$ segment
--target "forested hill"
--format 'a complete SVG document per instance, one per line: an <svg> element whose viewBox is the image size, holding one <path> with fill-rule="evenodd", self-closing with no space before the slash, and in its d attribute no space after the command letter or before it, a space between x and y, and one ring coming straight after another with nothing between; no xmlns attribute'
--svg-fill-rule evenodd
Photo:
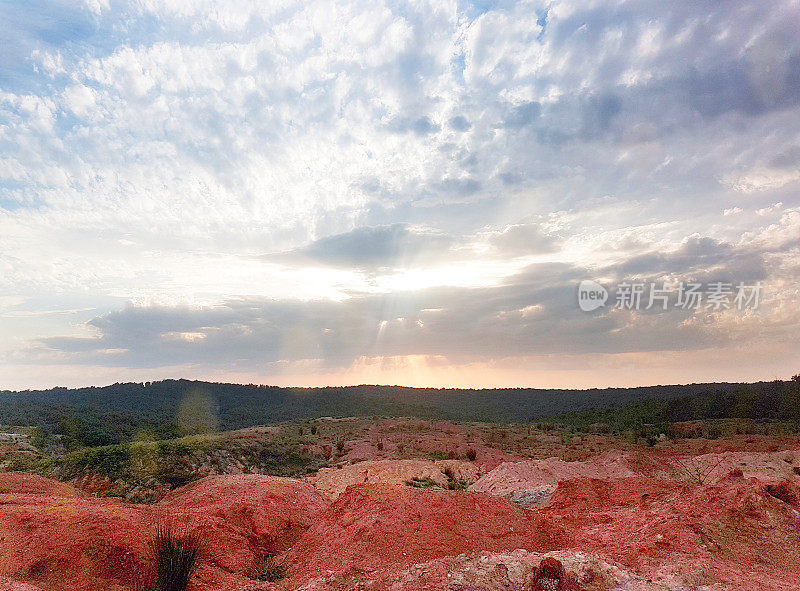
<svg viewBox="0 0 800 591"><path fill-rule="evenodd" d="M521 422L570 413L627 406L647 400L663 403L680 398L719 400L736 395L752 398L755 411L764 418L772 418L770 409L786 397L786 391L794 387L796 382L764 382L752 384L723 383L581 390L526 389L427 389L392 386L361 386L313 388L286 388L258 385L244 385L181 380L165 380L145 383L119 383L108 386L73 389L61 388L40 391L0 392L0 423L7 425L35 425L51 432L65 431L64 420L94 424L100 440L125 438L146 425L158 436L170 436L182 420L210 420L213 428L226 430L290 420L328 416L335 417L379 415L446 419L464 421Z"/></svg>

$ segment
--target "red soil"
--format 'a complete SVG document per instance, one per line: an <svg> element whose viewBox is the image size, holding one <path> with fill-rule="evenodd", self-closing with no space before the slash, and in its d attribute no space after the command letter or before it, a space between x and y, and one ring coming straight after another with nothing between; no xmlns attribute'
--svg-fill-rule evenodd
<svg viewBox="0 0 800 591"><path fill-rule="evenodd" d="M564 531L536 514L515 507L501 499L484 493L453 492L387 485L356 485L348 488L319 518L317 522L288 554L286 560L293 574L301 577L329 570L341 571L350 569L367 570L393 565L406 565L441 557L479 551L509 551L519 548L537 551L545 551L567 545L569 538Z"/></svg>
<svg viewBox="0 0 800 591"><path fill-rule="evenodd" d="M564 564L566 577L584 591L620 588L652 591L700 588L776 591L800 588L800 476L795 473L800 456L796 449L769 453L748 451L695 458L703 466L715 466L716 473L703 484L693 483L678 468L688 460L645 448L638 456L603 455L586 462L551 461L502 464L482 482L491 493L419 489L390 483L406 477L411 467L437 472L445 463L379 461L327 473L318 484L331 495L344 484L365 477L371 483L350 485L331 503L315 487L316 481L249 475L207 477L167 495L160 503L147 506L91 497L67 485L24 474L0 474L0 591L129 591L146 563L147 543L159 523L200 533L203 540L202 565L190 591L320 590L529 590L545 551ZM544 482L556 489L539 511L526 511L497 496L527 490ZM289 578L277 585L248 579L245 572L273 553L287 566Z"/></svg>
<svg viewBox="0 0 800 591"><path fill-rule="evenodd" d="M63 494L55 496L49 492L37 494L2 494L0 516L0 572L13 579L29 582L46 589L80 590L105 590L124 589L123 585L132 581L139 558L144 555L144 544L139 533L145 530L146 519L141 509L116 502L84 498L76 491L72 494L64 494L64 489L55 482L51 487ZM5 475L5 484L9 489L21 488L30 490L26 475Z"/></svg>
<svg viewBox="0 0 800 591"><path fill-rule="evenodd" d="M797 589L800 572L800 512L778 497L795 498L797 484L786 482L774 488L755 479L725 479L712 485L694 487L667 481L638 477L612 481L592 480L574 480L562 482L547 507L540 512L542 516L560 524L575 537L575 547L652 577L685 580L701 575L708 580L722 584L724 589Z"/></svg>
<svg viewBox="0 0 800 591"><path fill-rule="evenodd" d="M428 479L443 487L449 481L444 471L449 471L454 478L467 482L473 482L479 478L479 469L474 463L455 460L442 460L436 461L421 459L408 459L404 460L388 460L368 461L332 468L323 468L313 477L307 479L322 493L333 500L344 492L348 486L356 484L394 484L401 485L414 478L421 479Z"/></svg>
<svg viewBox="0 0 800 591"><path fill-rule="evenodd" d="M177 490L153 507L153 512L164 520L173 522L178 528L198 532L204 540L208 540L207 550L217 565L230 572L243 572L267 556L289 549L311 525L328 503L312 485L298 480L260 475L209 476Z"/></svg>
<svg viewBox="0 0 800 591"><path fill-rule="evenodd" d="M139 506L113 500L82 497L80 492L65 485L23 474L2 474L0 491L13 490L17 493L0 493L0 574L47 589L70 591L100 591L130 589L146 561L148 541L159 524L168 524L180 531L198 531L203 538L203 561L209 564L200 572L205 588L219 590L231 585L249 583L241 574L269 553L287 549L310 525L315 515L328 505L311 485L296 480L254 475L208 477L175 492L154 506ZM249 589L259 588L259 582L254 582Z"/></svg>
<svg viewBox="0 0 800 591"><path fill-rule="evenodd" d="M85 497L85 494L66 484L34 475L23 473L0 473L0 494L29 495L47 495L53 497Z"/></svg>

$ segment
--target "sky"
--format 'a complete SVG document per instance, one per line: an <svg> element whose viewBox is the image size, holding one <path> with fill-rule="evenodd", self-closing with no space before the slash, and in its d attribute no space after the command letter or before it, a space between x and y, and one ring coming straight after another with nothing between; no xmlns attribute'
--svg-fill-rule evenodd
<svg viewBox="0 0 800 591"><path fill-rule="evenodd" d="M800 371L800 4L796 0L752 1L554 0L550 2L382 0L344 1L78 0L0 1L0 390L179 378L305 386L368 383L471 387L595 387L786 378ZM708 291L714 283L760 287L758 306L711 306ZM657 286L670 294L666 308L626 305L621 285ZM578 285L593 279L609 293L606 304L587 312L578 305ZM678 305L677 288L701 284L707 299L694 308Z"/></svg>

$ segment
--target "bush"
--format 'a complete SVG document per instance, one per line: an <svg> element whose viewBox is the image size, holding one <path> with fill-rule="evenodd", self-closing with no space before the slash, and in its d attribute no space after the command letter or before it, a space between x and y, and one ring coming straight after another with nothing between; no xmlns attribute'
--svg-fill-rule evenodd
<svg viewBox="0 0 800 591"><path fill-rule="evenodd" d="M129 450L127 445L115 445L103 447L90 448L75 452L63 458L62 463L65 467L67 475L71 477L85 472L102 474L112 480L122 478L127 474L129 466Z"/></svg>
<svg viewBox="0 0 800 591"><path fill-rule="evenodd" d="M408 486L419 488L424 488L437 487L438 483L432 479L427 477L423 478L415 477L411 479L404 482Z"/></svg>
<svg viewBox="0 0 800 591"><path fill-rule="evenodd" d="M151 557L153 561L153 570L140 587L142 591L186 591L190 580L199 565L200 539L196 534L177 533L169 527L159 527L154 538L150 543Z"/></svg>
<svg viewBox="0 0 800 591"><path fill-rule="evenodd" d="M467 459L472 462L473 461L475 461L477 457L477 453L475 449L471 448L467 450L466 455Z"/></svg>
<svg viewBox="0 0 800 591"><path fill-rule="evenodd" d="M283 566L278 563L274 557L269 557L264 562L264 563L251 569L248 574L248 578L255 580L267 582L275 582L284 578L286 574Z"/></svg>
<svg viewBox="0 0 800 591"><path fill-rule="evenodd" d="M459 479L452 478L448 478L448 481L446 487L447 490L458 491L463 491L467 490L469 485L466 481Z"/></svg>

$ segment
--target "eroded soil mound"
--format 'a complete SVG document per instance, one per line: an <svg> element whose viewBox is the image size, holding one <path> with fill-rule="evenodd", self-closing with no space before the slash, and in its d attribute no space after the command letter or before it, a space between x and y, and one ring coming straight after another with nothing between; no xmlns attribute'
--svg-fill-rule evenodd
<svg viewBox="0 0 800 591"><path fill-rule="evenodd" d="M632 477L637 474L631 467L628 455L614 452L608 452L584 461L567 461L557 458L511 462L504 462L476 481L468 489L478 492L485 492L502 497L520 506L530 509L538 509L545 506L560 482L577 478L589 478L601 480L611 480Z"/></svg>
<svg viewBox="0 0 800 591"><path fill-rule="evenodd" d="M501 499L483 493L455 492L386 485L356 485L348 488L319 518L317 522L288 554L286 561L293 575L310 576L318 572L374 569L394 565L407 565L462 553L484 551L503 552L518 549L545 551L568 545L569 537L564 530L538 515L513 506Z"/></svg>
<svg viewBox="0 0 800 591"><path fill-rule="evenodd" d="M779 488L772 488L756 479L726 478L715 484L700 486L642 477L610 481L577 479L562 482L541 515L562 524L575 538L576 548L618 563L640 574L676 584L695 585L718 583L721 589L796 589L800 566L800 512L778 496L791 498L796 486L788 482Z"/></svg>
<svg viewBox="0 0 800 591"><path fill-rule="evenodd" d="M284 550L293 544L327 505L327 501L309 484L297 480L253 475L208 477L175 492L158 504L150 506L134 505L116 500L85 497L65 485L24 475L6 474L2 479L4 490L18 490L22 493L0 493L0 572L15 581L29 583L47 590L84 591L130 590L144 571L148 554L147 544L157 526L168 525L179 532L192 531L201 534L203 563L198 580L199 588L219 591L242 588L255 589L265 587L258 581L250 581L245 575L268 555Z"/></svg>
<svg viewBox="0 0 800 591"><path fill-rule="evenodd" d="M67 497L76 498L85 496L83 493L70 485L31 474L16 472L7 472L5 473L0 473L0 494L29 495L46 495L52 497Z"/></svg>
<svg viewBox="0 0 800 591"><path fill-rule="evenodd" d="M244 572L269 556L289 549L312 524L319 513L329 504L312 485L298 480L260 475L232 475L228 476L210 476L177 490L153 507L153 513L164 521L170 520L181 528L199 533L208 544L216 564L231 572Z"/></svg>
<svg viewBox="0 0 800 591"><path fill-rule="evenodd" d="M52 496L48 493L36 494L3 494L0 516L0 572L14 580L31 583L46 589L122 590L133 581L145 550L141 534L146 528L147 518L142 509L114 501L63 496Z"/></svg>

